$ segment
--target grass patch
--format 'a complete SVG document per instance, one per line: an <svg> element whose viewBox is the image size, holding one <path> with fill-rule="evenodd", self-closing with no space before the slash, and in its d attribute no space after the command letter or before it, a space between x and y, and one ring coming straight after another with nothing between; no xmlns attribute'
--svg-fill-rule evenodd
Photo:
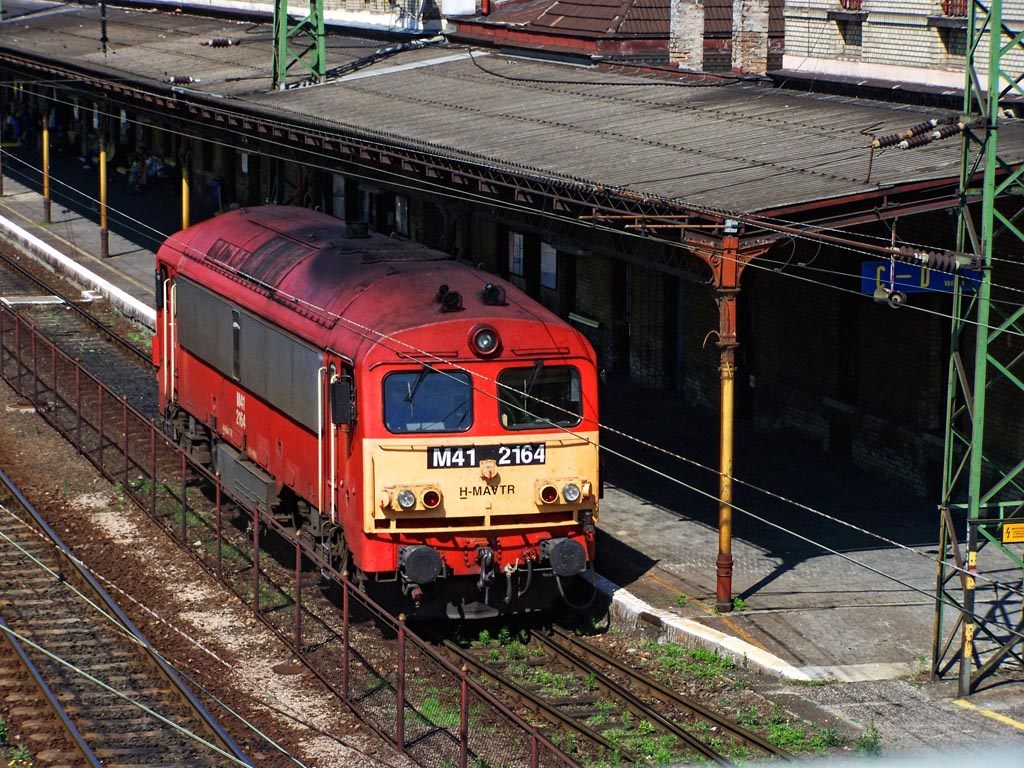
<svg viewBox="0 0 1024 768"><path fill-rule="evenodd" d="M702 648L689 648L673 643L659 643L651 640L647 645L648 650L654 651L656 655L656 663L664 669L682 671L700 679L710 679L725 675L735 669L736 665L732 657Z"/></svg>
<svg viewBox="0 0 1024 768"><path fill-rule="evenodd" d="M858 739L854 745L854 749L860 753L869 756L876 757L882 754L881 734L876 725L872 722L867 727L864 732Z"/></svg>
<svg viewBox="0 0 1024 768"><path fill-rule="evenodd" d="M0 717L0 754L3 760L3 764L9 768L31 768L34 764L31 753L26 745L12 743L9 726L5 720Z"/></svg>

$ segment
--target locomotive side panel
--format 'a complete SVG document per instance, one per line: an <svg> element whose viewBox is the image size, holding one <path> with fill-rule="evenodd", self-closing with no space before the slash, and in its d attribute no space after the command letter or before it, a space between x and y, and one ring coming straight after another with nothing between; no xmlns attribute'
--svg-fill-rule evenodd
<svg viewBox="0 0 1024 768"><path fill-rule="evenodd" d="M170 348L175 357L174 393L167 397L210 430L211 436L227 441L240 454L275 478L278 491L284 485L315 508L323 507L321 473L316 457L325 452L316 435L327 429L321 388L326 372L323 353L299 341L187 279L175 278L169 310L177 320L177 330ZM339 455L343 463L347 452Z"/></svg>

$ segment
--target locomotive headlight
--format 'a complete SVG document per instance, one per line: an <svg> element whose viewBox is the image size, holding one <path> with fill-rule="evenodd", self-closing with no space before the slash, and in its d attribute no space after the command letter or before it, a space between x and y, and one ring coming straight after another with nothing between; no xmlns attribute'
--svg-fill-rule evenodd
<svg viewBox="0 0 1024 768"><path fill-rule="evenodd" d="M435 489L428 489L423 493L422 500L423 506L427 509L434 509L440 504L441 498L440 492Z"/></svg>
<svg viewBox="0 0 1024 768"><path fill-rule="evenodd" d="M540 490L539 494L541 501L548 504L553 503L558 499L558 492L554 485L544 485Z"/></svg>
<svg viewBox="0 0 1024 768"><path fill-rule="evenodd" d="M474 353L482 357L488 357L493 355L497 352L500 341L497 331L492 327L488 325L482 325L474 328L470 334L470 344Z"/></svg>
<svg viewBox="0 0 1024 768"><path fill-rule="evenodd" d="M565 502L570 503L575 503L581 498L581 488L575 483L570 482L564 485L562 489L562 496Z"/></svg>
<svg viewBox="0 0 1024 768"><path fill-rule="evenodd" d="M411 490L403 489L397 493L396 499L400 508L406 511L413 509L416 503L416 496Z"/></svg>

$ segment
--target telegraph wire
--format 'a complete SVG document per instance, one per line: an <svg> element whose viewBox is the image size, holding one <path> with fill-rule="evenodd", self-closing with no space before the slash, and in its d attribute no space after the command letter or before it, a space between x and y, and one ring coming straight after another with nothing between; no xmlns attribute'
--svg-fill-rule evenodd
<svg viewBox="0 0 1024 768"><path fill-rule="evenodd" d="M858 251L854 245L849 246L836 246L856 253L863 253L863 251ZM812 236L804 235L793 235L790 237L802 237L805 239L812 240L816 239ZM620 231L612 228L607 228L607 231L616 233L617 234L625 234ZM422 187L410 185L403 188L412 189L422 189ZM519 208L530 212L530 209L523 206ZM835 287L833 286L821 283L814 283L820 285L827 285L827 287ZM1017 290L1007 286L1003 286L1008 290ZM737 508L737 511L740 511L741 513L745 513L745 511ZM1010 260L1006 260L1010 263L1017 263ZM820 248L821 240L817 240ZM934 597L930 592L927 596ZM840 553L833 553L838 555L843 556ZM869 568L870 570L870 566L863 566ZM851 291L852 294L857 292ZM851 560L852 563L857 561ZM752 266L755 262L751 262ZM943 317L947 317L946 315L942 315ZM816 281L809 281L813 283ZM784 529L780 528L780 530L786 530ZM737 479L738 482L744 482L740 481ZM366 167L372 167L367 165ZM941 314L940 312L935 314ZM352 175L351 173L347 175ZM452 197L457 197L456 195ZM493 205L493 201L491 204ZM856 295L860 295L859 293Z"/></svg>
<svg viewBox="0 0 1024 768"><path fill-rule="evenodd" d="M400 357L429 367L436 373L450 373L423 362L430 359L438 365L445 365L479 380L497 384L496 380L452 361L447 360L373 328L286 293L228 264L218 262L220 268L237 275L248 282L266 289L274 288L276 294L285 298L292 304L299 305L324 317L340 323L370 342L385 347ZM847 522L738 478L730 477L733 481L776 499L818 515L828 520L891 545L914 553L937 564L942 564L941 560L916 551L893 540ZM669 457L689 464L717 476L721 476L720 472L696 461L662 448L603 423L596 425L640 445L654 449ZM716 496L670 476L649 465L601 445L600 449L706 497L718 500ZM810 539L737 506L730 505L737 511L832 553L838 554L825 545ZM572 413L556 404L544 401L523 391L508 387L512 391L544 404L555 410ZM549 422L550 426L589 444L589 439L567 427ZM1016 594L1023 594L1020 589L1005 583L993 581L981 575L970 574ZM186 246L179 251L190 258L201 260L203 255L194 253ZM950 566L951 570L956 570L969 575L968 569ZM482 394L500 401L500 395ZM898 583L904 584L893 577L888 577ZM501 384L496 391L501 392Z"/></svg>
<svg viewBox="0 0 1024 768"><path fill-rule="evenodd" d="M845 290L833 285L819 282L805 278L799 278L820 286L832 288L835 290ZM926 310L915 306L914 309L921 311L926 311L940 316L944 318L949 318L949 316L942 313ZM852 245L850 246L844 246L846 250L864 255L864 251L858 251L856 247ZM820 241L813 237L797 234L790 237L802 237L809 240L815 240L820 245ZM604 228L609 232L620 234L634 234L632 233L623 233L619 230L611 228ZM748 264L748 266L759 266L756 259ZM418 187L411 185L407 185L403 188L414 189L418 189ZM844 291L859 296L859 292L851 290ZM530 209L523 206L517 207L522 210L529 211ZM463 199L469 199L464 195L454 196ZM1017 290L1007 286L1002 286L1008 290ZM834 272L833 274L848 276L843 273ZM643 237L642 235L636 234L637 237ZM838 245L835 247L844 248Z"/></svg>
<svg viewBox="0 0 1024 768"><path fill-rule="evenodd" d="M539 213L524 204L500 204L482 195L472 195L462 192L452 195L443 185L427 183L421 186L406 183L397 172L388 172L381 175L395 177L395 186L412 191L424 192L430 189L436 194L453 199L537 215L559 221L570 221L553 214ZM108 209L119 214L129 224L129 228L144 236L149 232L155 233L155 242L173 238L174 233L162 233L150 226L108 205ZM602 224L596 224L586 221L570 220L573 224L588 229L597 229L608 234L619 235L641 240L652 239L641 232L624 231ZM878 253L860 249L861 244L851 240L849 245L831 242L832 247L884 263L886 259ZM859 291L819 281L790 272L781 271L788 277L851 295L863 296ZM953 320L951 315L914 304L905 304L902 308ZM763 258L750 260L745 267L767 272L780 272L772 263L762 263ZM93 205L99 205L98 199L72 187L58 179L50 179L54 184L68 188ZM802 232L791 232L787 237L809 241L820 247L822 240ZM40 174L40 169L6 150L0 150L4 155ZM853 273L819 270L828 274L853 280L858 278ZM1009 292L1024 293L1024 289L998 284L996 285ZM378 177L347 172L348 176L370 180ZM1007 335L1024 336L1024 332L1006 330ZM993 304L1005 303L1007 307L1016 307L1014 303L992 300ZM316 168L314 163L302 162L306 166ZM976 325L976 321L969 321L971 325ZM223 141L223 146L232 146ZM666 245L672 244L655 240ZM996 326L989 326L990 331Z"/></svg>

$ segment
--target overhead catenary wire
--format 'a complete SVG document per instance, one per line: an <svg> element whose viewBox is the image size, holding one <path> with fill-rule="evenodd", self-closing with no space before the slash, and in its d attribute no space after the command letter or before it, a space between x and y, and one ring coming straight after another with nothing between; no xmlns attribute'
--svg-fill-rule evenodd
<svg viewBox="0 0 1024 768"><path fill-rule="evenodd" d="M892 247L871 247L864 243L859 243L840 236L831 236L828 232L838 230L791 222L775 218L747 215L735 212L703 209L707 212L726 217L733 217L772 231L787 232L811 241L822 238L834 243L850 242L854 247L874 251L876 257L880 254L885 257L891 256ZM947 271L956 271L969 262L970 255L924 248L919 245L908 243L895 246L898 260L907 261ZM431 188L430 184L414 183L397 181L399 187L411 189L420 189ZM471 200L472 196L462 192L454 194L447 191L448 196L457 199ZM439 185L432 185L433 191L447 192ZM477 196L493 205L497 203L493 199ZM517 206L520 210L531 211L527 206ZM608 228L609 232L622 232L617 228ZM227 142L219 142L227 146ZM658 242L665 244L660 238ZM367 168L373 167L367 164ZM516 206L505 206L511 208Z"/></svg>
<svg viewBox="0 0 1024 768"><path fill-rule="evenodd" d="M481 195L472 195L461 192L453 195L443 185L436 184L431 187L435 194L447 196L456 199L530 213L536 212L524 204L503 204ZM889 248L871 245L870 250L861 249L858 241L841 238L831 238L830 242L833 247L871 259L880 259ZM580 221L573 221L582 228L598 229L607 233L638 239L652 239L643 232L624 231L611 226ZM140 233L147 232L153 233L155 242L173 238L173 233L164 233L122 212L117 212ZM790 277L848 294L860 295L860 291L844 289L833 284L817 282L807 277L786 273ZM819 244L821 240L798 229L786 226L789 237ZM951 318L947 313L907 303L903 308L911 311ZM762 263L761 258L748 261L745 267L756 270L777 271L774 265ZM6 150L0 149L4 156L29 168L36 173L41 173L41 169L37 168ZM410 185L402 180L398 173L393 173L397 185L403 188L422 191L422 187ZM98 198L73 189L91 204L99 204ZM1020 289L1010 286L999 286L1010 292L1024 293L1024 289ZM74 189L58 180L54 180L59 186ZM542 216L558 219L555 215L543 212ZM1024 335L1008 329L1007 335ZM373 175L362 177L357 174L349 174L362 178L373 179ZM832 273L849 277L846 273ZM683 245L672 246L686 249ZM661 244L665 241L655 239ZM730 256L719 256L726 259Z"/></svg>
<svg viewBox="0 0 1024 768"><path fill-rule="evenodd" d="M903 586L923 593L923 591L901 581L901 580L890 577L865 564L860 563L856 559L834 551L822 544L777 524L767 520L745 509L734 505L734 509L739 513L751 516L754 519L762 522L781 531L787 532L794 536L815 546L818 546L826 551L832 552L854 564L861 565ZM710 499L718 499L714 495L682 482L677 479L656 470L624 454L616 454L621 458L662 476L688 489L705 496ZM887 540L877 534L872 533L866 529L853 527L860 532L875 536L883 540ZM818 515L818 510L802 505L808 511ZM717 471L707 467L701 467L716 475L720 474ZM737 483L748 484L740 478L733 478ZM638 439L625 433L620 433L632 440ZM380 343L380 339L384 338L381 334L374 332L378 338L378 343ZM847 524L837 518L833 518L833 521L842 524ZM1006 587L1006 585L994 582L998 586ZM448 361L439 360L439 362L449 364ZM913 551L912 548L905 548L909 551ZM421 350L418 354L425 354ZM928 597L933 597L930 592ZM778 496L782 500L784 497Z"/></svg>
<svg viewBox="0 0 1024 768"><path fill-rule="evenodd" d="M612 228L609 228L608 231L612 231L617 232L619 231ZM856 248L852 247L848 249L855 252L856 252ZM807 239L813 240L815 238L808 237ZM797 237L803 236L801 235L794 235ZM528 210L526 209L524 208L524 210Z"/></svg>
<svg viewBox="0 0 1024 768"><path fill-rule="evenodd" d="M290 303L320 314L347 327L373 343L383 346L399 356L419 365L426 365L437 373L446 374L445 370L434 366L444 365L482 381L497 385L496 380L453 361L448 360L344 316L331 312L298 297L282 293L279 289L275 289L277 294L286 298ZM913 549L861 527L853 525L815 509L733 477L731 479L778 500L786 502L884 542L909 551ZM660 472L625 455L600 446L603 450L655 473L709 498L719 498ZM805 541L832 552L828 547L775 524L739 507L734 508L740 512L792 534ZM230 265L220 262L221 268L265 289L272 287ZM670 451L657 449L668 456L683 461L717 476L722 476L719 471ZM594 425L651 448L658 448L648 442L603 423ZM508 388L520 395L544 403L547 407L568 413L566 409L538 398L525 391ZM589 442L588 438L567 427L550 422L550 426L578 439ZM1022 595L1018 587L993 581L994 585ZM201 259L203 255L191 253L187 247L181 250L189 258ZM914 551L937 564L939 559ZM499 400L501 395L495 395L488 392L486 396ZM967 575L968 569L958 569Z"/></svg>

